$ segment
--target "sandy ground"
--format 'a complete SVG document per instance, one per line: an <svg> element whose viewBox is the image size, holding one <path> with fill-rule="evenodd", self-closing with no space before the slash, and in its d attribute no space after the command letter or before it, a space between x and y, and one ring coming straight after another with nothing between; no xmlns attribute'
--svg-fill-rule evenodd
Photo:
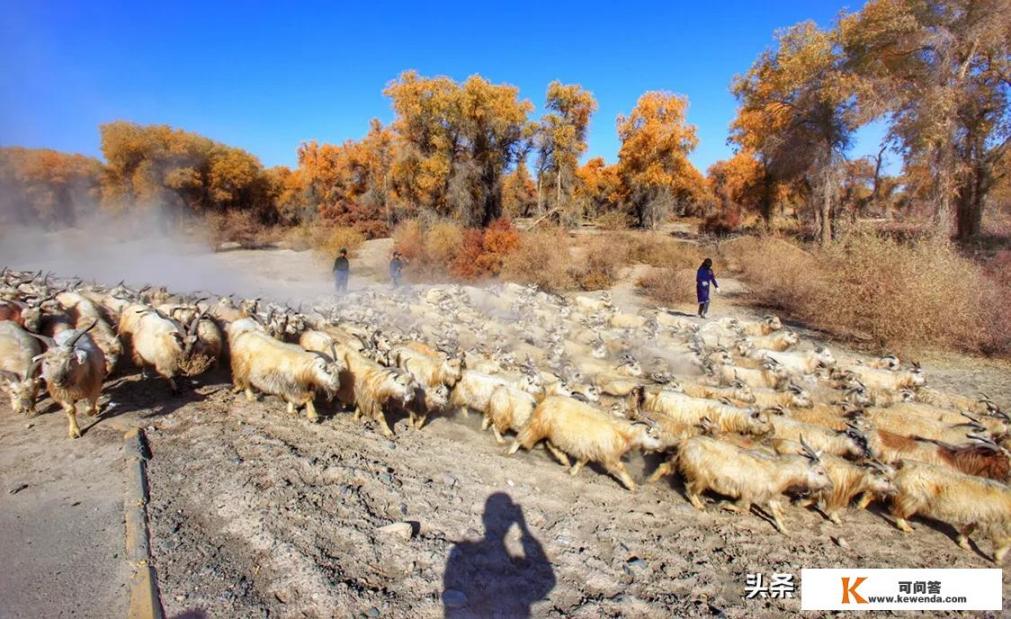
<svg viewBox="0 0 1011 619"><path fill-rule="evenodd" d="M504 616L686 616L779 617L799 609L799 600L742 600L746 572L799 574L801 567L992 567L988 540L973 554L958 549L946 527L919 521L915 534L903 535L878 511L848 512L838 527L813 512L790 507L785 518L792 535L780 536L765 519L722 512L711 500L705 513L690 508L677 481L645 485L634 495L593 467L573 478L541 449L508 457L474 416L437 418L419 432L398 421L393 442L343 413L330 412L319 425L287 415L276 397L249 403L229 393L226 374L219 371L172 399L162 384L128 374L107 391L115 405L81 440L68 441L63 413L51 412L28 421L12 416L5 399L0 407L0 554L9 560L0 574L0 616L123 616L129 572L123 559L121 427L132 423L147 427L153 457L150 462L152 548L167 616L258 617L363 617ZM277 250L227 252L206 258L226 272L235 270L275 297L327 296L330 268L304 253ZM968 392L983 388L1001 403L1011 402L1007 364L946 355L923 359L932 384ZM353 264L352 286L384 273L389 246L368 244ZM712 315L753 313L732 295L715 299ZM627 282L613 291L618 304L631 310L643 302ZM629 464L634 478L643 480L659 461L635 456ZM1005 613L1011 606L1011 582L1004 576Z"/></svg>
<svg viewBox="0 0 1011 619"><path fill-rule="evenodd" d="M91 617L100 618L125 616L129 593L127 586L131 573L124 556L122 449L122 433L98 425L77 442L66 438L66 416L61 412L41 415L30 421L12 414L6 406L0 408L0 584L0 617ZM82 415L82 428L88 426Z"/></svg>

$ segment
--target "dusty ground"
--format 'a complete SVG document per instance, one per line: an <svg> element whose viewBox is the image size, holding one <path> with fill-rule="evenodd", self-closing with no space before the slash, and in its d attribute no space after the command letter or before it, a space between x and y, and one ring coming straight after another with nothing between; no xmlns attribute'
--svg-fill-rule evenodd
<svg viewBox="0 0 1011 619"><path fill-rule="evenodd" d="M0 558L0 617L91 617L100 618L125 616L129 593L127 586L131 573L124 557L122 450L122 433L98 425L77 442L66 439L66 419L62 412L41 415L30 421L12 414L5 399L0 411ZM89 426L82 416L82 428Z"/></svg>
<svg viewBox="0 0 1011 619"><path fill-rule="evenodd" d="M477 418L437 418L419 433L399 420L393 442L343 413L333 413L317 425L285 415L282 402L268 397L251 404L230 395L222 372L178 398L169 398L163 385L129 375L109 392L115 407L79 441L67 441L62 413L37 416L31 429L0 403L0 556L15 558L0 575L0 616L123 616L128 571L121 557L122 537L120 434L112 426L133 423L149 427L152 549L168 616L399 617L518 615L528 608L536 616L685 616L776 617L799 609L799 601L742 600L746 572L798 574L801 567L991 567L987 540L979 553L965 553L954 544L947 529L919 521L915 534L902 535L877 511L847 513L844 526L831 525L816 513L791 507L785 520L793 535L781 537L762 517L728 514L711 503L705 513L689 507L677 481L645 486L633 495L599 470L590 469L573 478L540 449L507 458L489 433L481 433ZM328 294L329 268L300 253L284 251L236 252L209 258L284 298ZM932 384L967 392L983 389L1000 402L1011 403L1011 381L1005 364L947 355L923 359ZM358 259L358 276L383 273L389 247L368 245ZM715 298L712 315L751 313L734 295ZM631 310L642 302L628 283L614 290L618 304ZM641 480L658 461L632 458L632 475ZM400 521L410 528L409 538L381 528ZM1005 575L1005 613L1011 606L1011 583ZM24 482L29 486L12 496L7 490Z"/></svg>

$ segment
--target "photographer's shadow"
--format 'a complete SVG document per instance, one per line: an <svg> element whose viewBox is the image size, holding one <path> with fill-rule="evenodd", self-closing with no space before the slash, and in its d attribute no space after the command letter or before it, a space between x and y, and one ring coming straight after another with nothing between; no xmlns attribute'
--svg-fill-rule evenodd
<svg viewBox="0 0 1011 619"><path fill-rule="evenodd" d="M445 617L461 618L478 617L530 617L532 604L545 598L555 585L555 575L540 543L530 532L526 524L521 507L514 503L506 493L494 493L488 497L483 514L485 537L477 542L460 541L451 549L444 576L443 602ZM506 534L514 523L518 525L521 536L522 557L511 556L505 545Z"/></svg>

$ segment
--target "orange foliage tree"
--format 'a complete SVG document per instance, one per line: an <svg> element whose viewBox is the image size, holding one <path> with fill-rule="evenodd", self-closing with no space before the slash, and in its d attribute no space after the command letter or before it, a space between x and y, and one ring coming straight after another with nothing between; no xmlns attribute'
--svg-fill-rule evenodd
<svg viewBox="0 0 1011 619"><path fill-rule="evenodd" d="M100 194L100 184L102 176L102 164L98 160L80 155L63 153L46 149L28 149L17 147L0 148L0 225L25 225L40 224L48 226L72 225L79 214L93 208Z"/></svg>
<svg viewBox="0 0 1011 619"><path fill-rule="evenodd" d="M617 123L621 143L617 172L621 182L622 201L628 207L636 226L653 228L674 209L684 212L704 203L706 196L705 179L689 160L688 156L698 143L695 127L686 122L687 98L669 92L651 91L641 96L631 114L619 116Z"/></svg>
<svg viewBox="0 0 1011 619"><path fill-rule="evenodd" d="M584 216L595 217L618 208L621 200L621 181L616 165L607 165L602 157L593 157L577 170L576 198L580 205Z"/></svg>
<svg viewBox="0 0 1011 619"><path fill-rule="evenodd" d="M322 220L341 226L352 227L370 237L386 235L394 219L392 196L387 187L393 156L393 134L376 120L372 120L368 135L361 141L348 141L340 145L319 144L314 141L302 144L298 151L299 171L304 192Z"/></svg>
<svg viewBox="0 0 1011 619"><path fill-rule="evenodd" d="M524 161L520 160L514 169L505 175L502 182L502 207L506 217L525 217L532 214L537 204L537 187L530 175Z"/></svg>
<svg viewBox="0 0 1011 619"><path fill-rule="evenodd" d="M838 204L838 178L844 153L858 124L855 107L856 83L845 69L836 32L820 30L813 22L802 22L778 34L776 47L763 53L746 74L735 79L731 89L742 105L732 126L732 138L737 144L758 154L773 176L780 182L801 182L816 192L814 214L819 223L818 234L823 244L829 244L833 238L832 219Z"/></svg>
<svg viewBox="0 0 1011 619"><path fill-rule="evenodd" d="M518 89L510 85L490 83L479 75L472 75L460 85L447 77L426 78L408 70L388 85L384 92L391 99L396 116L393 125L397 155L393 163L391 177L393 189L404 203L445 216L450 216L467 225L488 225L502 214L501 179L511 164L518 162L524 153L533 128L528 119L533 104L518 98Z"/></svg>
<svg viewBox="0 0 1011 619"><path fill-rule="evenodd" d="M136 205L156 204L171 207L182 207L196 213L242 210L251 212L267 223L275 219L271 197L271 181L257 159L246 151L221 144L199 135L162 125L145 126L120 121L101 125L101 148L106 161L103 195L104 202L115 209Z"/></svg>
<svg viewBox="0 0 1011 619"><path fill-rule="evenodd" d="M579 158L586 152L586 136L591 116L598 106L592 94L576 84L563 84L554 80L547 86L546 107L548 111L542 119L535 135L537 155L537 189L538 207L540 211L556 207L570 207L575 191Z"/></svg>

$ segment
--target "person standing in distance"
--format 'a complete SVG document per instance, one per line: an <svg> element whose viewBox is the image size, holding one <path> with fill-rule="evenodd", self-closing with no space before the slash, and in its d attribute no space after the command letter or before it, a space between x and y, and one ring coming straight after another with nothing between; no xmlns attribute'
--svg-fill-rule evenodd
<svg viewBox="0 0 1011 619"><path fill-rule="evenodd" d="M349 262L347 256L347 248L341 248L333 266L333 270L335 277L335 286L337 294L341 294L347 292L349 273Z"/></svg>
<svg viewBox="0 0 1011 619"><path fill-rule="evenodd" d="M710 298L710 283L718 291L719 287L712 268L712 260L706 257L697 272L697 298L699 305L698 313L699 317L705 319L708 313Z"/></svg>
<svg viewBox="0 0 1011 619"><path fill-rule="evenodd" d="M406 262L398 251L394 251L389 267L389 272L393 287L399 287L401 282L402 271Z"/></svg>

